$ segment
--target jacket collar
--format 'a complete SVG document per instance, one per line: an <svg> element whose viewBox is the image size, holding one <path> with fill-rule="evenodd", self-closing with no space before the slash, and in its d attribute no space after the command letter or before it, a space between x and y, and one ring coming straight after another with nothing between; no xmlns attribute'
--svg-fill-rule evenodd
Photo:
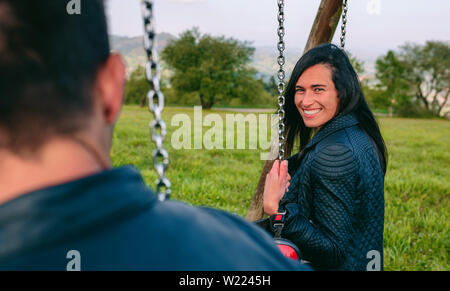
<svg viewBox="0 0 450 291"><path fill-rule="evenodd" d="M288 168L289 174L293 177L300 164L306 153L310 151L315 145L330 135L340 130L359 124L359 122L356 117L353 113L345 115L340 115L334 118L327 123L314 135L312 139L305 147L301 152L295 154L288 158Z"/></svg>
<svg viewBox="0 0 450 291"><path fill-rule="evenodd" d="M327 123L314 135L312 139L307 145L304 149L307 149L312 147L330 135L340 130L359 124L359 122L356 117L352 112L351 114L341 115L334 118Z"/></svg>
<svg viewBox="0 0 450 291"><path fill-rule="evenodd" d="M116 221L124 217L145 209L154 204L157 200L150 189L146 187L141 176L137 170L131 166L123 167L109 170L67 183L31 192L23 195L0 206L0 260L10 256L28 251L34 248L58 241L65 240L102 225Z"/></svg>

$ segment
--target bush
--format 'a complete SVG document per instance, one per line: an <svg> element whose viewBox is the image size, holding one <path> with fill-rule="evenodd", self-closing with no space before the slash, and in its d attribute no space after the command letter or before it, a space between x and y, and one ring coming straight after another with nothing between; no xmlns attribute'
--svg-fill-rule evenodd
<svg viewBox="0 0 450 291"><path fill-rule="evenodd" d="M400 107L397 112L399 116L405 117L418 118L432 118L436 116L430 111L425 108L416 102L412 103L406 104Z"/></svg>
<svg viewBox="0 0 450 291"><path fill-rule="evenodd" d="M126 83L125 90L125 104L141 104L142 101L145 100L147 93L150 89L150 85L149 85L145 75L145 70L143 66L138 66L130 75Z"/></svg>
<svg viewBox="0 0 450 291"><path fill-rule="evenodd" d="M166 105L178 105L185 106L187 105L192 106L197 105L201 105L199 97L197 92L180 92L176 91L173 87L168 88L167 86L166 88L162 88L163 93L165 97L165 101Z"/></svg>

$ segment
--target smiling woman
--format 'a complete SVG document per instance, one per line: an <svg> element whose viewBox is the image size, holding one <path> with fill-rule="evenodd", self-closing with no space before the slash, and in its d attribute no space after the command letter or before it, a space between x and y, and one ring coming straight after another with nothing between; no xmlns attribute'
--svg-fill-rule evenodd
<svg viewBox="0 0 450 291"><path fill-rule="evenodd" d="M286 135L287 155L291 153L299 138L299 153L289 158L288 179L292 177L287 190L276 187L267 176L264 197L264 206L266 214L273 215L278 207L287 211L282 236L294 242L299 248L302 254L302 258L309 261L316 270L383 270L384 184L384 177L386 170L387 152L376 121L365 100L356 74L346 54L336 46L331 44L324 44L308 51L296 64L286 91Z"/></svg>

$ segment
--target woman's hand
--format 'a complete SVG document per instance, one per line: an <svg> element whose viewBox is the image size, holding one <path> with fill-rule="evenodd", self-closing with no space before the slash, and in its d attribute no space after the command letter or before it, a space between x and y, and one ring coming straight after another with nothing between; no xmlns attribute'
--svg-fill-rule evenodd
<svg viewBox="0 0 450 291"><path fill-rule="evenodd" d="M279 160L276 160L273 165L272 168L266 177L263 197L264 207L264 212L268 215L272 215L277 213L278 211L279 202L287 191L290 184L291 177L288 173L288 161L286 160L282 161L280 166Z"/></svg>

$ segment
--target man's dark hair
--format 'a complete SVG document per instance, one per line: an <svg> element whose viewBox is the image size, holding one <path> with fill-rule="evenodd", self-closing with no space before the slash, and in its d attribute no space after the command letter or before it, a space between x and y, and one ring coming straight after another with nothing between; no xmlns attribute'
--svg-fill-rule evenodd
<svg viewBox="0 0 450 291"><path fill-rule="evenodd" d="M87 115L91 114L92 92L98 67L108 59L110 51L103 0L93 0L81 1L81 14L69 14L67 10L68 0L0 0L0 148L6 148L17 153L23 151L31 152L38 148L52 135L69 135L82 128Z"/></svg>
<svg viewBox="0 0 450 291"><path fill-rule="evenodd" d="M366 101L356 73L346 53L335 45L331 44L323 44L310 50L303 55L297 63L293 70L290 80L286 88L286 102L284 108L286 113L285 117L286 131L287 132L286 151L288 155L293 151L297 139L300 139L299 152L304 149L311 139L312 135L312 129L306 126L295 104L295 89L297 81L306 69L318 64L323 64L329 66L332 72L332 79L338 93L339 102L338 115L343 115L353 113L358 120L360 126L370 137L374 142L380 154L384 173L386 173L388 158L387 150L377 122Z"/></svg>

